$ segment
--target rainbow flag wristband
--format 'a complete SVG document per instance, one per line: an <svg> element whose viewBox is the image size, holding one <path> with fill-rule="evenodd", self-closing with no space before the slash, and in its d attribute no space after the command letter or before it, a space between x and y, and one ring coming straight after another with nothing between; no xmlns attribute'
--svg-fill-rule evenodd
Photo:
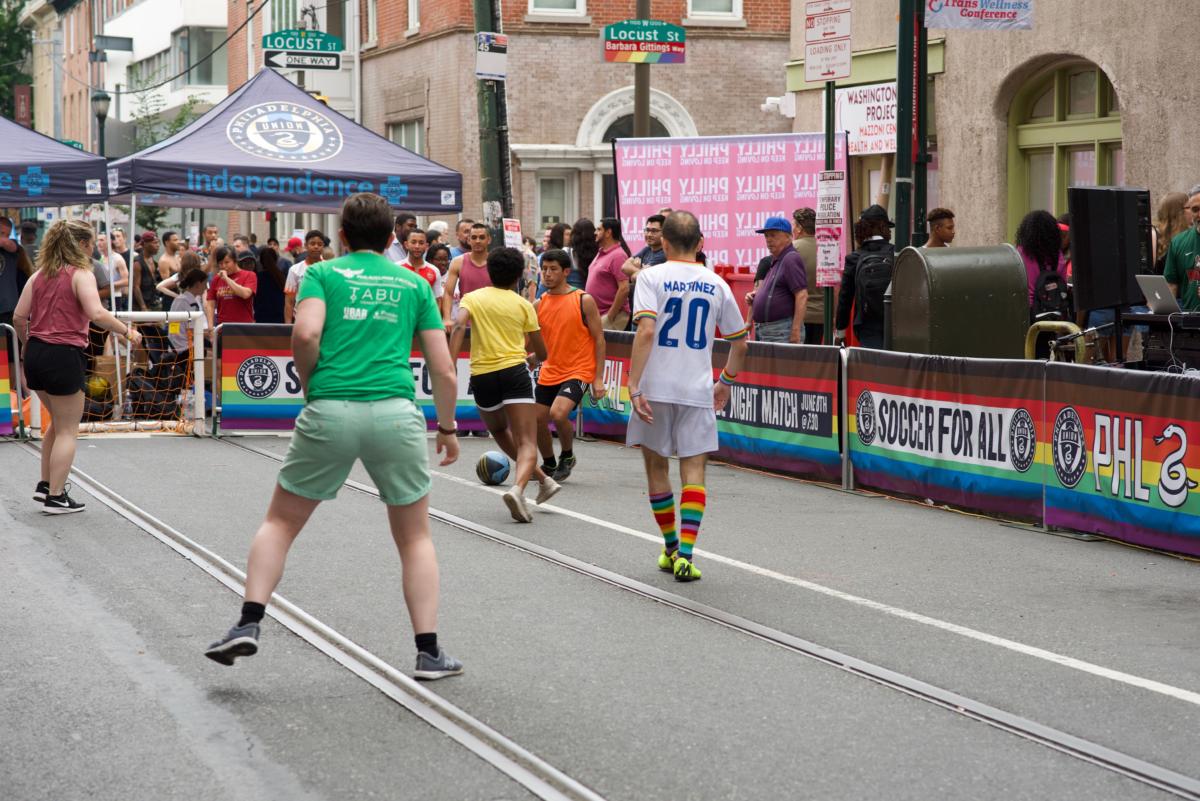
<svg viewBox="0 0 1200 801"><path fill-rule="evenodd" d="M723 369L719 377L720 382L728 386L732 386L735 382L736 376L730 375L727 371Z"/></svg>

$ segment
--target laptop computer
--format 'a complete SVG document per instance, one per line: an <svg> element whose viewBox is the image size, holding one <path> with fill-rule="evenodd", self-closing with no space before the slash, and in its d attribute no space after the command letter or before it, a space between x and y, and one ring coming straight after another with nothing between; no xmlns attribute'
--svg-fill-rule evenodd
<svg viewBox="0 0 1200 801"><path fill-rule="evenodd" d="M1181 313L1181 309L1175 296L1165 278L1160 275L1136 275L1136 280L1146 299L1146 304L1154 314L1165 315Z"/></svg>

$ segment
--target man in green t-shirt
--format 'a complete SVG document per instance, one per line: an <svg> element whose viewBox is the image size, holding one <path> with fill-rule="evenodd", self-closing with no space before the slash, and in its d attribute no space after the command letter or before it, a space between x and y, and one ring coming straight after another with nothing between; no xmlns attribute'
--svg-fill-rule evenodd
<svg viewBox="0 0 1200 801"><path fill-rule="evenodd" d="M410 354L415 335L419 340L432 382L438 422L437 449L445 466L458 459L455 419L458 377L447 346L443 321L428 281L381 255L392 239L392 213L386 201L378 195L362 192L347 199L342 209L341 238L350 255L309 266L298 296L292 338L295 363L305 399L267 514L253 541L249 556L240 622L204 653L224 666L257 652L260 623L268 602L282 575L288 550L319 503L334 498L357 460L361 460L388 508L388 519L402 562L404 593L418 649L415 678L429 680L462 673L464 666L437 645L438 566L429 528L428 495L430 488L425 417L416 405Z"/></svg>
<svg viewBox="0 0 1200 801"><path fill-rule="evenodd" d="M1200 193L1194 195L1187 201L1186 208L1193 213L1195 226L1177 235L1171 240L1166 258L1164 276L1172 290L1179 299L1180 307L1185 311L1200 311Z"/></svg>

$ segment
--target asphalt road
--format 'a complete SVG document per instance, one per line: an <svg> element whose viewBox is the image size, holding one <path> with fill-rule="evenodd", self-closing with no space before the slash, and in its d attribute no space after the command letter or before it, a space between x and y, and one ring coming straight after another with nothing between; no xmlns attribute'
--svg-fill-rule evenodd
<svg viewBox="0 0 1200 801"><path fill-rule="evenodd" d="M438 471L433 506L1190 775L1200 727L1200 680L1193 656L1195 564L1105 543L1084 543L1002 527L995 522L718 466L709 473L710 506L701 534L703 581L681 586L656 570L652 523L636 454L608 444L580 444L580 466L559 497L528 526L513 524L498 497L473 479L473 462L490 441L466 438L461 462ZM607 798L1152 798L1166 795L1091 765L790 652L463 532L435 524L443 581L441 641L467 663L467 675L432 684L432 689ZM0 662L0 716L14 735L0 754L0 784L5 798L371 798L503 799L528 797L522 788L269 620L259 656L226 670L202 658L201 650L231 623L240 601L227 589L123 519L95 503L84 515L45 519L27 497L37 473L34 457L7 443L0 453L0 558L10 567L0 589L0 631L9 647ZM92 438L81 443L78 466L140 506L240 566L273 484L276 463L221 442L156 437L140 439ZM377 500L348 490L321 507L293 551L280 594L403 671L412 668L413 646L400 592L398 565ZM254 445L283 453L286 440L254 439Z"/></svg>

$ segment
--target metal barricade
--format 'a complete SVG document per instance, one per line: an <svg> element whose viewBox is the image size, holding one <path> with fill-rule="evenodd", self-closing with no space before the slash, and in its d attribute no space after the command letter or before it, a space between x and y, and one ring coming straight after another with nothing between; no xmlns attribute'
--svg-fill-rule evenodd
<svg viewBox="0 0 1200 801"><path fill-rule="evenodd" d="M212 343L212 428L211 437L220 438L220 426L222 379L220 369L220 353L221 349L220 338L223 324L218 324L213 328Z"/></svg>
<svg viewBox="0 0 1200 801"><path fill-rule="evenodd" d="M11 347L13 369L10 377L16 398L16 407L11 411L15 413L17 420L16 430L18 440L26 440L30 438L25 426L24 416L22 407L24 395L22 386L23 372L21 365L19 343L14 326L7 324L0 324L0 328L5 330L8 346L3 358L7 359L8 355L7 351Z"/></svg>

